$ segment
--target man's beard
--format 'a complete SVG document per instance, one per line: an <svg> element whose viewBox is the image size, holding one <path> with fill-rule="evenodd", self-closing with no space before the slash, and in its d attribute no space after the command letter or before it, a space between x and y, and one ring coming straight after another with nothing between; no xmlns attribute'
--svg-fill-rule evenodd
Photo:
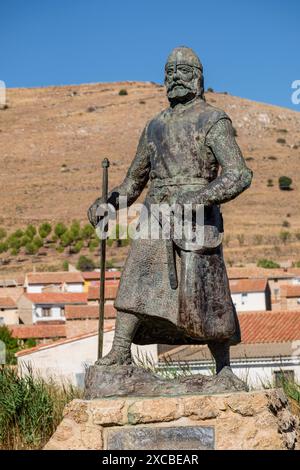
<svg viewBox="0 0 300 470"><path fill-rule="evenodd" d="M167 95L169 100L172 101L182 101L189 100L196 96L197 92L194 88L195 87L190 86L183 82L177 81L176 82L172 82L167 88Z"/></svg>

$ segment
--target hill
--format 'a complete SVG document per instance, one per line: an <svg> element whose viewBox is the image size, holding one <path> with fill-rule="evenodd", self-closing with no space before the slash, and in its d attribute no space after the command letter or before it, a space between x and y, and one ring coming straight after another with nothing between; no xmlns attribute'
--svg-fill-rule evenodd
<svg viewBox="0 0 300 470"><path fill-rule="evenodd" d="M74 219L87 223L86 210L101 191L101 161L104 156L109 157L111 164L109 178L110 188L121 182L134 155L139 136L146 122L157 113L168 105L163 87L152 83L120 82L90 84L29 89L11 89L7 90L8 108L0 110L0 154L1 158L0 191L1 215L0 226L10 230L25 227L29 222L38 223L46 220L54 223L61 221L68 223ZM300 113L291 110L243 99L226 94L209 92L205 94L208 102L225 110L229 115L237 132L237 140L254 175L252 187L237 199L223 206L226 236L225 243L226 256L230 263L253 262L258 258L267 257L280 260L300 260L300 214L299 210L300 182L299 168L300 146ZM279 191L278 179L282 174L293 178L292 191ZM284 242L280 235L281 231L288 231L290 238ZM127 95L118 94L121 89L126 89Z"/></svg>

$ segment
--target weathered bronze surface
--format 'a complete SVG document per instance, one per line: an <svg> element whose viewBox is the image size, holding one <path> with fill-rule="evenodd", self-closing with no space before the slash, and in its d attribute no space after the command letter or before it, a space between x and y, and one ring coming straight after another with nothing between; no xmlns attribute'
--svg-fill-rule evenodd
<svg viewBox="0 0 300 470"><path fill-rule="evenodd" d="M220 242L213 246L207 242L223 233L223 221L219 205L233 199L251 185L252 173L247 167L235 139L231 121L225 112L206 103L203 92L203 69L199 59L190 48L181 47L173 50L168 58L165 69L165 83L170 106L148 122L141 136L135 157L122 184L111 191L108 202L118 209L119 196L128 196L128 207L137 199L149 181L150 186L144 203L151 213L152 204L204 204L204 222L208 235L201 247L193 248L186 240L140 239L133 241L122 276L115 306L118 311L115 338L111 352L99 361L99 365L125 364L131 362L130 346L132 342L138 344L161 343L170 344L207 343L216 361L217 372L229 364L229 346L240 342L240 332L237 316L231 298L227 275ZM97 208L103 202L98 198L88 211L89 219L94 226L98 224Z"/></svg>

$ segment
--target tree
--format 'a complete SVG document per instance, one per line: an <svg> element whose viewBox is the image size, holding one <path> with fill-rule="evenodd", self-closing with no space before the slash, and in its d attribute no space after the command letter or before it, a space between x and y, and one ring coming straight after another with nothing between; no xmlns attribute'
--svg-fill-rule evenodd
<svg viewBox="0 0 300 470"><path fill-rule="evenodd" d="M8 328L7 326L3 325L4 326L0 326L0 341L4 342L5 347L5 351L6 355L5 360L6 364L16 364L16 361L15 354L18 350L19 349L18 340L12 336L11 332Z"/></svg>
<svg viewBox="0 0 300 470"><path fill-rule="evenodd" d="M292 188L290 187L292 183L292 179L289 177L285 176L281 176L278 181L279 183L279 189L282 190L291 190Z"/></svg>
<svg viewBox="0 0 300 470"><path fill-rule="evenodd" d="M62 223L58 223L55 227L54 232L55 230L55 235L60 238L67 230L67 227Z"/></svg>
<svg viewBox="0 0 300 470"><path fill-rule="evenodd" d="M40 237L44 239L45 238L51 233L52 228L50 223L46 222L45 222L41 224L38 230L39 232Z"/></svg>
<svg viewBox="0 0 300 470"><path fill-rule="evenodd" d="M92 271L94 268L95 270L95 264L92 259L89 258L83 255L82 254L79 258L76 268L81 271Z"/></svg>
<svg viewBox="0 0 300 470"><path fill-rule="evenodd" d="M36 235L37 231L35 227L31 224L29 224L26 229L25 231L25 235L29 237L31 240Z"/></svg>

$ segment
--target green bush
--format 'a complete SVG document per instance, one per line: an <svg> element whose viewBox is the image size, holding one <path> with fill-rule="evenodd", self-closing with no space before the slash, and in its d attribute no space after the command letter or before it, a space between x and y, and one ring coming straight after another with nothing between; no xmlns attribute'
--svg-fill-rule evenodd
<svg viewBox="0 0 300 470"><path fill-rule="evenodd" d="M62 264L63 270L64 271L68 271L69 269L69 262L66 260L64 260Z"/></svg>
<svg viewBox="0 0 300 470"><path fill-rule="evenodd" d="M87 224L82 228L81 233L81 238L87 240L93 237L95 230L90 224Z"/></svg>
<svg viewBox="0 0 300 470"><path fill-rule="evenodd" d="M34 244L36 243L30 242L26 244L25 249L25 253L29 255L33 255L37 253L38 251L38 247Z"/></svg>
<svg viewBox="0 0 300 470"><path fill-rule="evenodd" d="M285 176L281 176L278 181L279 185L279 189L282 190L289 190L291 189L292 179L289 177Z"/></svg>
<svg viewBox="0 0 300 470"><path fill-rule="evenodd" d="M29 237L31 240L36 235L37 231L35 227L31 224L29 225L28 225L25 231L25 235Z"/></svg>
<svg viewBox="0 0 300 470"><path fill-rule="evenodd" d="M52 228L50 223L47 222L43 222L39 227L38 231L41 238L46 238L51 232Z"/></svg>
<svg viewBox="0 0 300 470"><path fill-rule="evenodd" d="M54 231L55 231L56 236L59 238L67 231L67 227L62 223L58 223L55 227Z"/></svg>
<svg viewBox="0 0 300 470"><path fill-rule="evenodd" d="M35 236L33 240L33 243L39 248L43 246L43 241L39 236Z"/></svg>
<svg viewBox="0 0 300 470"><path fill-rule="evenodd" d="M1 240L7 236L7 233L5 229L4 228L0 228L0 240Z"/></svg>
<svg viewBox="0 0 300 470"><path fill-rule="evenodd" d="M20 249L20 248L22 245L22 239L16 237L12 235L8 238L8 242L9 248L16 249Z"/></svg>
<svg viewBox="0 0 300 470"><path fill-rule="evenodd" d="M60 245L56 247L56 251L59 253L63 253L65 248L62 246Z"/></svg>
<svg viewBox="0 0 300 470"><path fill-rule="evenodd" d="M24 234L24 232L20 229L19 229L15 231L12 235L14 238L21 238Z"/></svg>
<svg viewBox="0 0 300 470"><path fill-rule="evenodd" d="M69 231L67 231L63 233L60 238L61 244L64 247L70 246L73 241L73 239Z"/></svg>
<svg viewBox="0 0 300 470"><path fill-rule="evenodd" d="M82 240L78 240L75 245L74 247L75 251L75 253L79 253L81 250L83 246L83 242Z"/></svg>
<svg viewBox="0 0 300 470"><path fill-rule="evenodd" d="M6 350L6 364L11 364L9 365L16 364L16 362L15 353L20 349L19 347L18 340L12 336L11 332L7 326L3 325L4 326L0 326L0 341L1 341L5 344ZM1 442L1 437L0 440Z"/></svg>
<svg viewBox="0 0 300 470"><path fill-rule="evenodd" d="M120 96L124 96L128 95L128 93L126 89L120 89L119 94Z"/></svg>
<svg viewBox="0 0 300 470"><path fill-rule="evenodd" d="M271 260L265 259L260 259L259 261L258 259L257 266L260 267L270 269L280 268L280 265L277 263Z"/></svg>
<svg viewBox="0 0 300 470"><path fill-rule="evenodd" d="M80 227L80 223L77 221L73 221L69 230L69 234L72 239L72 241L75 241L79 239L80 237L80 231L81 233Z"/></svg>
<svg viewBox="0 0 300 470"><path fill-rule="evenodd" d="M273 181L272 179L268 179L267 187L268 186L269 187L273 187L274 186Z"/></svg>
<svg viewBox="0 0 300 470"><path fill-rule="evenodd" d="M17 248L12 248L10 252L12 256L17 256L19 254L20 250Z"/></svg>
<svg viewBox="0 0 300 470"><path fill-rule="evenodd" d="M9 247L8 248L8 243L6 242L0 242L0 253L3 253L7 251Z"/></svg>
<svg viewBox="0 0 300 470"><path fill-rule="evenodd" d="M100 244L99 240L95 239L91 239L93 240L90 240L89 244L88 247L89 245L89 249L92 253L98 246L99 248L99 242Z"/></svg>
<svg viewBox="0 0 300 470"><path fill-rule="evenodd" d="M83 271L91 271L95 269L95 264L92 259L89 258L83 255L82 254L79 258L79 259L76 266L78 270Z"/></svg>
<svg viewBox="0 0 300 470"><path fill-rule="evenodd" d="M25 245L31 242L31 238L30 238L26 235L24 235L21 239L21 246L27 246Z"/></svg>

